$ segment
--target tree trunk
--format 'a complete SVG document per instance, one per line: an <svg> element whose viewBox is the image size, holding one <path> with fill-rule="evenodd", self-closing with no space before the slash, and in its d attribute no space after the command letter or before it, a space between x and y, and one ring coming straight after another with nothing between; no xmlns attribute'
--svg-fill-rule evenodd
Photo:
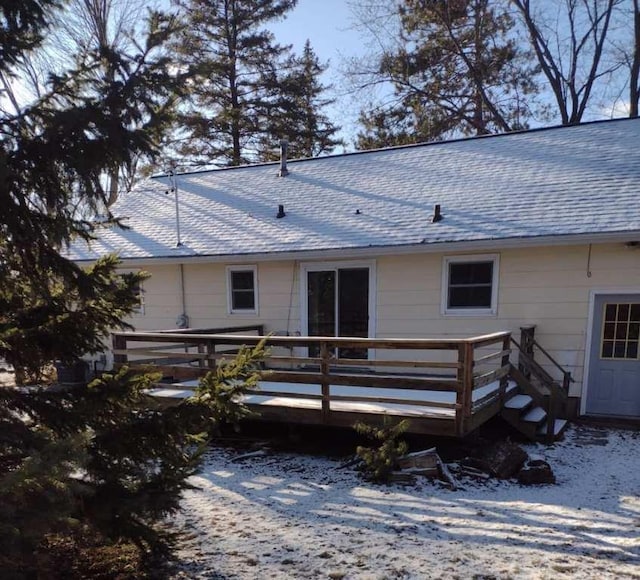
<svg viewBox="0 0 640 580"><path fill-rule="evenodd" d="M640 0L633 0L634 20L634 38L633 55L630 74L630 107L629 116L633 118L638 117L638 112L640 96L640 88L639 84L640 70Z"/></svg>

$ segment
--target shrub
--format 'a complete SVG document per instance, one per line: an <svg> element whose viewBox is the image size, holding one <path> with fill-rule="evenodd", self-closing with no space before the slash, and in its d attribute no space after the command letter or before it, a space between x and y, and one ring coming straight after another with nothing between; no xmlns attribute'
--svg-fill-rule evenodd
<svg viewBox="0 0 640 580"><path fill-rule="evenodd" d="M358 433L374 442L375 446L370 447L358 446L356 452L358 456L363 461L361 470L365 478L376 483L388 483L391 474L396 467L397 459L407 453L408 449L407 443L399 439L409 427L409 421L405 419L393 425L386 416L382 428L359 422L354 427Z"/></svg>

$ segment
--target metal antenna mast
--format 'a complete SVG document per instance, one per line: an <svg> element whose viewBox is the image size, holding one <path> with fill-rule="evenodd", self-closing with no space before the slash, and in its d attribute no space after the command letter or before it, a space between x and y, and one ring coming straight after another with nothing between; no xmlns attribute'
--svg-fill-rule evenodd
<svg viewBox="0 0 640 580"><path fill-rule="evenodd" d="M180 228L179 200L177 181L174 170L170 169L168 173L169 178L171 187L170 191L174 193L175 197L176 228L177 240L176 247L182 246Z"/></svg>

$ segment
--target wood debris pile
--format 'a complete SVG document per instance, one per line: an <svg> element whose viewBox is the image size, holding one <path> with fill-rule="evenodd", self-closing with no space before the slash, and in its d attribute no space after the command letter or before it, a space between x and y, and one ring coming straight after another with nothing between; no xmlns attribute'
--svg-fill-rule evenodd
<svg viewBox="0 0 640 580"><path fill-rule="evenodd" d="M397 462L398 470L391 473L391 482L411 484L416 483L416 478L421 476L442 481L450 489L455 490L459 488L459 483L452 474L447 465L442 460L434 448L407 454L399 458Z"/></svg>
<svg viewBox="0 0 640 580"><path fill-rule="evenodd" d="M469 478L479 482L485 482L494 478L503 480L517 479L520 484L531 485L555 483L555 477L549 464L541 458L530 457L524 449L510 441L500 441L489 446L473 456L468 456L453 463L445 463L437 453L436 447L408 454L398 459L397 468L391 475L391 482L411 485L416 483L419 476L442 482L453 491L461 488L460 479Z"/></svg>

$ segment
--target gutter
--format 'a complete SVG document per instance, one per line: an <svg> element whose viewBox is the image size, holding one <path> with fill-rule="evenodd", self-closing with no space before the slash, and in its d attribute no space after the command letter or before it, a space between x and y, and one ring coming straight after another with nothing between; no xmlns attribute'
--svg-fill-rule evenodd
<svg viewBox="0 0 640 580"><path fill-rule="evenodd" d="M145 265L215 263L246 263L299 260L367 258L402 255L484 251L494 251L517 248L568 246L573 245L640 242L640 230L632 230L627 232L621 232L597 234L573 234L518 238L513 238L448 242L437 242L391 246L374 246L350 248L307 250L259 253L246 253L215 255L191 255L127 258L121 258L122 265L136 267ZM88 265L95 263L95 259L89 260L74 260L77 264Z"/></svg>

